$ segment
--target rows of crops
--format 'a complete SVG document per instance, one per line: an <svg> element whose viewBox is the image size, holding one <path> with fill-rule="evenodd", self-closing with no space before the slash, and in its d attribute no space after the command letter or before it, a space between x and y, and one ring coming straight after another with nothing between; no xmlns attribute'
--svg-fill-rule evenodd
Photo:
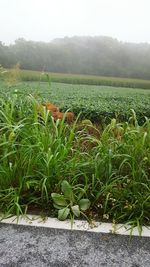
<svg viewBox="0 0 150 267"><path fill-rule="evenodd" d="M50 73L47 74L50 76L51 81L56 82L74 84L80 84L99 85L120 87L140 88L149 89L150 89L150 81L148 80L126 78L108 77L98 76L74 74ZM43 81L47 81L47 77L45 73L43 72L27 70L20 70L17 66L10 70L11 71L18 71L18 78L23 81L39 81L39 80Z"/></svg>
<svg viewBox="0 0 150 267"><path fill-rule="evenodd" d="M13 93L16 89L18 92L18 94L25 95L30 94L34 95L39 102L45 101L49 101L54 103L58 105L62 111L66 111L68 109L73 112L77 115L81 113L80 117L83 118L90 119L95 122L109 122L111 118L116 118L120 121L127 120L130 116L132 108L136 112L139 122L142 123L145 121L145 116L150 117L150 90L125 88L120 88L101 86L77 85L54 83L49 84L47 83L30 82L26 83L19 83L17 86L9 87L5 84L1 85L1 92L7 93Z"/></svg>

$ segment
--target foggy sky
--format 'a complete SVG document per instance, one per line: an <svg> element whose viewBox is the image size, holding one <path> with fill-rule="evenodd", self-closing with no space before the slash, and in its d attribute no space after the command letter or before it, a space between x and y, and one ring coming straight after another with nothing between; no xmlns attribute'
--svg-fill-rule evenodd
<svg viewBox="0 0 150 267"><path fill-rule="evenodd" d="M43 41L48 42L57 37L72 36L96 36L101 35L106 36L110 36L122 41L137 42L150 42L150 17L149 13L150 9L150 0L0 0L0 40L6 44L8 44L21 37L25 38L27 40Z"/></svg>

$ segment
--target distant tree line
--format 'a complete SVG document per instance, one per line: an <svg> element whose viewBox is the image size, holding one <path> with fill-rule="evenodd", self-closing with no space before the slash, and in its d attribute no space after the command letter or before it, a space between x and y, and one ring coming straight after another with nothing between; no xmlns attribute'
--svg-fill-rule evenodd
<svg viewBox="0 0 150 267"><path fill-rule="evenodd" d="M27 41L22 38L16 40L15 43L8 46L0 42L0 64L4 67L9 68L19 62L21 68L24 69L65 73L85 74L105 76L127 77L136 78L150 79L150 44L146 43L137 44L135 43L124 43L110 37L105 37L101 36L99 37L69 37L55 39L48 43L31 41Z"/></svg>

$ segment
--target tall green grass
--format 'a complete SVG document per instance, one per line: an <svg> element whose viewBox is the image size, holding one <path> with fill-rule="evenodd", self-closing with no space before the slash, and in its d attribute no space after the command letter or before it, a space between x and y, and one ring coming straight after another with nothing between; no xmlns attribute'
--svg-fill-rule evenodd
<svg viewBox="0 0 150 267"><path fill-rule="evenodd" d="M91 203L90 207L86 210L84 215L90 219L97 218L95 219L117 222L127 222L134 226L137 225L140 231L143 225L150 225L150 144L150 120L146 118L146 122L140 127L133 109L129 121L122 123L118 123L115 119L102 131L100 125L95 126L88 121L77 121L70 125L63 120L54 121L51 115L48 111L44 110L42 114L38 114L37 109L37 102L32 95L28 95L20 96L18 91L11 94L7 94L0 99L0 212L6 216L14 214L18 215L32 212L38 210L39 213L44 212L50 216L54 216L58 214L52 199L53 193L61 194L62 190L62 181L67 181L73 190L75 196L72 205L76 206L75 215L80 213L76 211L79 199L86 199Z"/></svg>

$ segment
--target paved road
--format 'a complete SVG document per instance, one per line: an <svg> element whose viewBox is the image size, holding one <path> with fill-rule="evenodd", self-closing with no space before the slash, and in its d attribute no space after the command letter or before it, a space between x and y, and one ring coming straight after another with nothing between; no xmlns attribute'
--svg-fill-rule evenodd
<svg viewBox="0 0 150 267"><path fill-rule="evenodd" d="M150 238L142 237L132 237L131 241L129 240L129 236L124 236L108 234L91 233L78 231L63 230L59 230L29 226L23 226L11 225L0 223L0 267L48 267L46 266L55 267L82 267L86 266L93 267L105 266L112 267L150 267Z"/></svg>

